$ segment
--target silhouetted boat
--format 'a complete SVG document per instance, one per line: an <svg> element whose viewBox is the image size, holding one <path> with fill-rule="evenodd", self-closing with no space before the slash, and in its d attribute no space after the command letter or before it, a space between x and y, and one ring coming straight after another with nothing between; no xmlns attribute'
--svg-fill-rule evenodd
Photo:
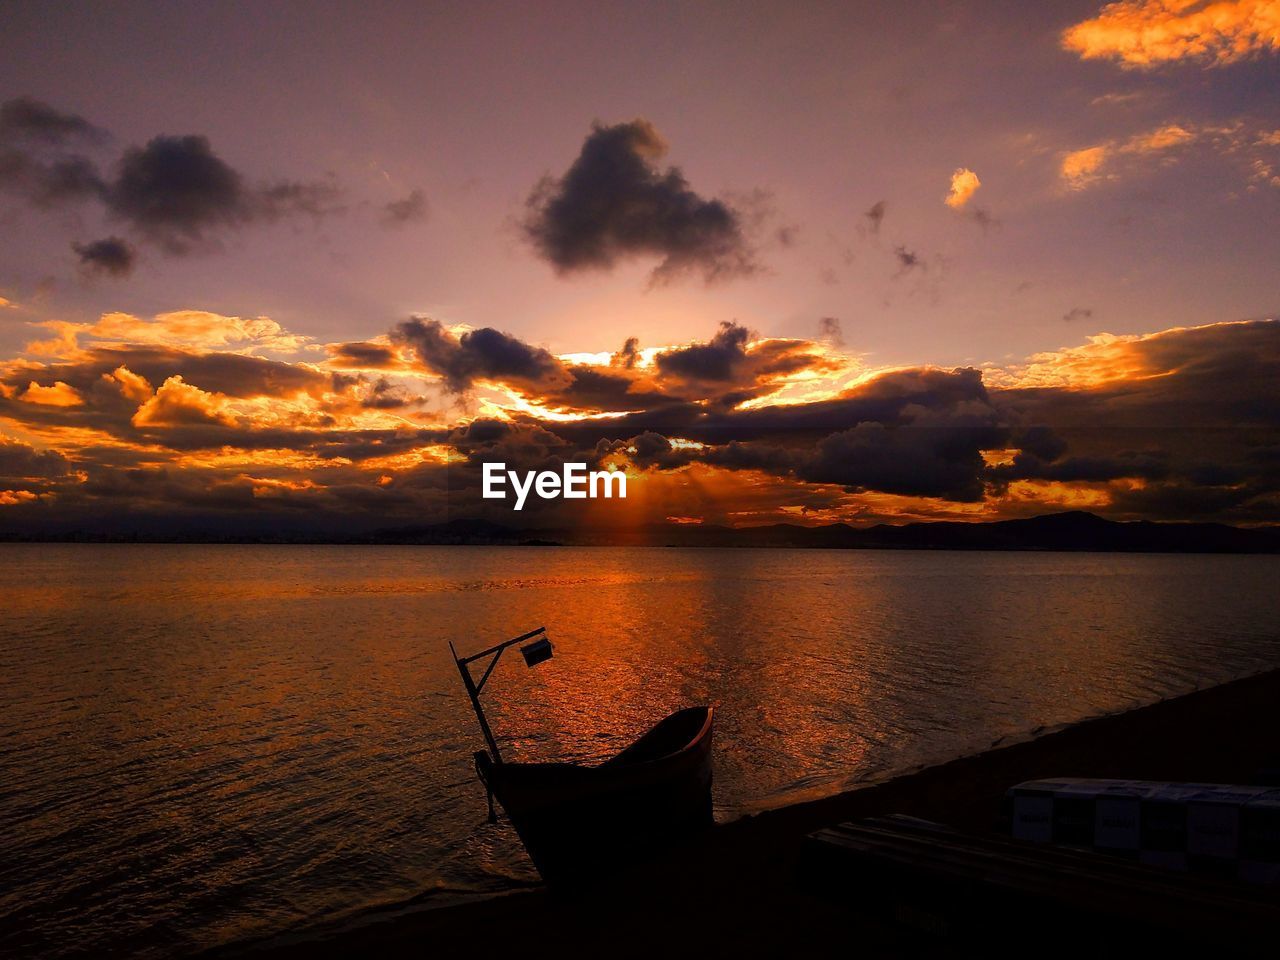
<svg viewBox="0 0 1280 960"><path fill-rule="evenodd" d="M475 752L477 773L507 813L543 879L552 884L570 884L602 876L712 824L711 794L713 710L709 706L686 708L671 714L615 756L593 767L567 763L495 763L486 750Z"/></svg>
<svg viewBox="0 0 1280 960"><path fill-rule="evenodd" d="M713 823L711 794L713 709L708 706L686 708L671 714L621 752L596 766L567 763L511 763L504 761L480 702L480 694L505 650L517 643L528 667L550 660L554 651L543 626L463 658L449 645L489 749L475 752L476 771L489 792L490 820L495 820L493 801L496 797L511 820L540 874L549 884L570 885L604 875ZM471 674L470 663L489 660L478 681Z"/></svg>

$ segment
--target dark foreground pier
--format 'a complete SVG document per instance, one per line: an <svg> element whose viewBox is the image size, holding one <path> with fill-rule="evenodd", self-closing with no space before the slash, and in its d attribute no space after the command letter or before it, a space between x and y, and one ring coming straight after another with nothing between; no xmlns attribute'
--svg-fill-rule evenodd
<svg viewBox="0 0 1280 960"><path fill-rule="evenodd" d="M587 956L625 958L833 956L914 956L919 948L890 917L870 914L797 882L797 866L806 835L827 825L897 812L976 832L991 832L999 825L1006 789L1028 779L1071 776L1235 783L1247 783L1280 752L1280 671L1273 671L1113 716L1091 720L1035 739L897 777L884 783L748 817L716 828L697 844L607 883L588 894L554 896L542 889L379 920L251 950L249 956L274 960L366 956ZM1052 953L1055 933L1045 929L1043 939L1024 945L1033 954Z"/></svg>

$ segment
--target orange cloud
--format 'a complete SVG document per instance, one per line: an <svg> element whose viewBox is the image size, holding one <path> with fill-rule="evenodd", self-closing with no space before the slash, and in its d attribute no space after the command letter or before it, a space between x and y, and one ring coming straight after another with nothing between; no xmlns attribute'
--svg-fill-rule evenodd
<svg viewBox="0 0 1280 960"><path fill-rule="evenodd" d="M1061 161L1060 174L1070 189L1082 189L1100 180L1118 178L1120 170L1132 170L1136 164L1145 159L1155 157L1167 159L1177 156L1176 152L1197 145L1208 147L1225 156L1237 155L1251 165L1251 181L1261 179L1255 174L1259 166L1267 167L1265 149L1280 143L1280 138L1273 142L1269 131L1253 132L1244 121L1237 121L1219 126L1199 126L1170 123L1120 139L1114 140L1066 153ZM1121 160L1129 161L1126 167L1121 167Z"/></svg>
<svg viewBox="0 0 1280 960"><path fill-rule="evenodd" d="M87 326L54 320L41 322L34 325L55 331L55 336L49 339L29 342L24 348L25 353L40 356L63 357L73 356L78 350L77 334L79 330Z"/></svg>
<svg viewBox="0 0 1280 960"><path fill-rule="evenodd" d="M181 376L175 375L168 378L154 395L139 407L132 419L133 425L139 427L168 427L198 424L218 424L226 426L235 426L236 421L226 410L228 401L226 397L206 392L193 385L185 383Z"/></svg>
<svg viewBox="0 0 1280 960"><path fill-rule="evenodd" d="M321 486L309 479L302 479L294 480L270 478L259 478L241 474L237 479L250 483L253 497L258 498L280 498L296 493L321 490Z"/></svg>
<svg viewBox="0 0 1280 960"><path fill-rule="evenodd" d="M1112 488L1121 485L1117 482L1102 484L1069 484L1055 481L1029 480L1020 480L1011 483L1003 494L996 499L999 508L1006 510L1022 505L1029 508L1028 513L1041 513L1047 509L1062 510L1098 510L1110 506L1113 501ZM1132 481L1124 481L1123 485L1129 487L1136 486Z"/></svg>
<svg viewBox="0 0 1280 960"><path fill-rule="evenodd" d="M32 381L19 399L25 402L41 405L60 407L70 407L83 405L84 400L76 390L68 384L62 381L57 381L50 386L44 386Z"/></svg>
<svg viewBox="0 0 1280 960"><path fill-rule="evenodd" d="M975 172L967 168L958 168L952 173L949 192L944 202L953 209L961 209L981 186L981 181Z"/></svg>
<svg viewBox="0 0 1280 960"><path fill-rule="evenodd" d="M112 373L102 375L105 381L116 384L125 397L141 404L149 400L154 392L151 385L145 378L130 371L127 367L122 365Z"/></svg>
<svg viewBox="0 0 1280 960"><path fill-rule="evenodd" d="M0 506L11 506L26 502L34 501L38 499L38 495L30 491L24 490L0 490Z"/></svg>
<svg viewBox="0 0 1280 960"><path fill-rule="evenodd" d="M1039 388L1058 387L1085 389L1119 381L1135 382L1166 376L1176 371L1176 365L1162 348L1169 350L1192 335L1206 336L1215 333L1229 333L1234 327L1243 330L1258 327L1254 321L1230 321L1194 327L1172 328L1150 334L1121 336L1105 333L1089 336L1085 344L1032 355L1025 365L1007 370L987 370L984 376L986 383L1003 388ZM1182 354L1176 354L1178 362L1184 361Z"/></svg>
<svg viewBox="0 0 1280 960"><path fill-rule="evenodd" d="M1118 62L1124 68L1149 68L1167 63L1189 60L1220 67L1251 56L1280 50L1280 0L1224 0L1206 3L1201 0L1126 0L1105 5L1097 16L1066 29L1061 38L1063 48L1076 53L1083 59L1104 59Z"/></svg>
<svg viewBox="0 0 1280 960"><path fill-rule="evenodd" d="M1104 144L1071 152L1064 157L1060 169L1061 175L1071 189L1081 189L1098 179L1099 171L1106 159L1110 148Z"/></svg>
<svg viewBox="0 0 1280 960"><path fill-rule="evenodd" d="M73 362L18 359L0 367L9 398L0 398L0 423L27 447L0 446L0 488L12 503L55 497L60 516L103 516L122 503L144 511L214 509L260 516L305 507L323 524L365 515L371 525L433 518L464 494L476 461L482 457L535 466L577 457L628 471L628 501L583 516L608 527L686 517L716 524L991 518L1083 506L1117 516L1213 516L1266 523L1274 482L1252 454L1266 436L1241 453L1231 433L1216 431L1212 442L1181 438L1188 417L1207 425L1268 416L1265 402L1280 349L1280 326L1254 322L1170 330L1142 336L1097 335L1085 343L1033 356L1020 367L946 371L916 366L879 370L815 341L763 339L730 324L709 340L643 351L633 342L617 354L567 354L553 363L564 375L522 387L476 385L474 407L423 412L414 382L440 376L434 370L352 375L301 362L245 356L234 345L203 352L151 346L96 346ZM1167 124L1113 143L1114 158L1174 150L1203 128ZM1093 424L1124 422L1123 446Z"/></svg>
<svg viewBox="0 0 1280 960"><path fill-rule="evenodd" d="M1176 124L1170 124L1147 133L1135 136L1122 148L1125 152L1144 153L1164 150L1187 143L1195 139L1197 135Z"/></svg>
<svg viewBox="0 0 1280 960"><path fill-rule="evenodd" d="M293 353L304 347L311 338L291 334L269 317L243 318L196 310L181 310L159 314L149 320L121 312L104 313L96 323L81 324L55 320L34 324L55 331L56 337L30 343L25 348L29 354L63 357L75 356L81 338L100 344L125 343L177 347L195 350L229 350L243 354L263 350L279 353Z"/></svg>

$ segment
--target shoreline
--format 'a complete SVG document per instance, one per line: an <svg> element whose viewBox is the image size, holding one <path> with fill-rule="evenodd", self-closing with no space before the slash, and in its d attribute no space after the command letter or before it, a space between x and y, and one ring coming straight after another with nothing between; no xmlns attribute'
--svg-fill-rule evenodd
<svg viewBox="0 0 1280 960"><path fill-rule="evenodd" d="M1280 524L1245 527L1191 521L1114 521L1079 510L1008 519L914 521L902 524L879 523L861 526L840 522L810 526L779 522L742 527L695 524L653 524L602 529L592 536L580 530L550 527L517 528L480 519L459 518L441 523L346 531L330 530L225 531L216 535L207 527L193 526L180 530L148 530L72 529L59 532L0 530L0 540L11 542L89 542L275 545L482 546L586 546L690 548L765 548L1043 552L1075 552L1250 555L1280 554Z"/></svg>
<svg viewBox="0 0 1280 960"><path fill-rule="evenodd" d="M1280 738L1265 721L1280 703L1280 668L1123 711L1085 720L1020 741L815 798L789 802L721 824L690 846L601 884L602 889L582 895L554 895L540 887L435 907L382 908L333 928L317 927L251 944L224 946L205 956L334 957L369 954L390 957L415 955L424 948L484 956L536 949L578 955L590 943L608 943L613 956L706 955L770 956L847 949L851 942L889 956L899 952L895 929L799 889L792 879L800 842L812 830L848 819L902 812L978 833L998 827L1005 789L1017 783L1041 777L1074 776L1243 783L1280 754ZM664 934L670 925L682 930L679 949Z"/></svg>

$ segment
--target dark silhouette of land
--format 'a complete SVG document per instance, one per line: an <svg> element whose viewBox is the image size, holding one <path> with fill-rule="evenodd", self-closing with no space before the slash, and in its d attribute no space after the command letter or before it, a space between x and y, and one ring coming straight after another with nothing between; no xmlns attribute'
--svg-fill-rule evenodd
<svg viewBox="0 0 1280 960"><path fill-rule="evenodd" d="M425 947L442 956L571 956L660 957L905 956L938 955L936 944L927 953L890 915L870 909L857 897L828 895L805 884L799 861L805 835L824 826L864 817L902 812L977 833L1000 830L1006 789L1031 778L1082 776L1244 784L1275 763L1278 744L1272 721L1280 694L1280 671L1273 671L1121 714L1094 719L1030 740L901 776L886 782L752 816L714 828L704 840L579 895L555 895L542 888L452 907L371 913L360 923L251 948L247 955L282 960L361 956L418 957ZM1043 939L1015 944L1002 941L998 923L988 931L974 956L1063 955L1062 928L1045 929ZM1252 947L1234 931L1224 928L1212 956L1242 956ZM971 955L952 943L953 956ZM244 955L243 947L216 955Z"/></svg>
<svg viewBox="0 0 1280 960"><path fill-rule="evenodd" d="M985 522L932 521L858 527L843 523L822 525L777 524L735 528L703 524L656 524L639 527L521 528L479 519L456 519L436 524L381 527L357 532L309 531L297 528L262 531L200 523L162 531L107 526L53 530L0 530L0 541L25 542L284 543L444 545L754 547L853 549L1145 552L1170 553L1280 553L1280 526L1239 527L1218 523L1190 522L1112 521L1087 512L1073 511L1028 518Z"/></svg>

